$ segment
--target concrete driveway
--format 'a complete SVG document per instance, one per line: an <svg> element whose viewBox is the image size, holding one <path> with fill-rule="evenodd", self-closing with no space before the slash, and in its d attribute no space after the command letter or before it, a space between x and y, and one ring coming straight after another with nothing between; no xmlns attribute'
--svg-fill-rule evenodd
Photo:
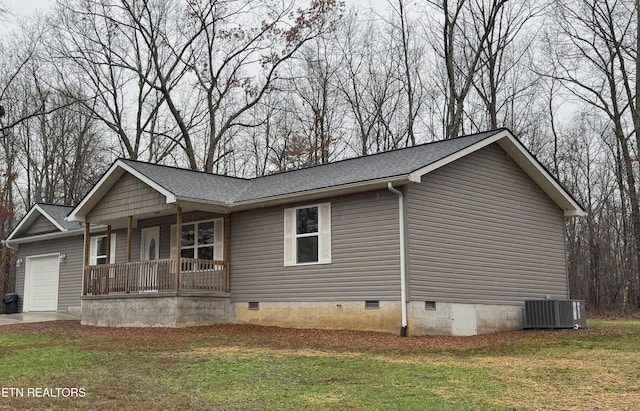
<svg viewBox="0 0 640 411"><path fill-rule="evenodd" d="M5 325L25 323L41 322L65 320L80 320L79 317L64 314L55 312L23 312L25 313L5 314L0 314L0 326Z"/></svg>

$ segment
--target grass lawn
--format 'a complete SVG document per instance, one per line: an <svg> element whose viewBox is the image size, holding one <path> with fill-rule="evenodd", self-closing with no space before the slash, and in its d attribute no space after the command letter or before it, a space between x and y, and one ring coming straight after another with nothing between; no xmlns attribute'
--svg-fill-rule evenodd
<svg viewBox="0 0 640 411"><path fill-rule="evenodd" d="M640 320L590 320L588 329L552 331L519 331L472 337L434 337L402 338L388 334L342 331L300 330L231 325L182 329L112 329L80 326L77 322L62 322L0 326L0 409L78 409L131 410L236 409L274 410L291 409L414 409L418 410L503 409L638 409L640 402Z"/></svg>

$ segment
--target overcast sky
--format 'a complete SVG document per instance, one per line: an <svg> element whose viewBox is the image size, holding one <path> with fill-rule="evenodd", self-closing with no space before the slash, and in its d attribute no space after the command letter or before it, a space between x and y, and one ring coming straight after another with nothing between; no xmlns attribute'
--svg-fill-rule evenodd
<svg viewBox="0 0 640 411"><path fill-rule="evenodd" d="M16 15L25 17L30 15L34 13L39 10L44 11L48 10L55 4L55 0L3 0L2 2Z"/></svg>
<svg viewBox="0 0 640 411"><path fill-rule="evenodd" d="M24 17L28 16L39 10L46 11L55 5L55 0L0 0L3 3L9 7L14 14ZM376 8L387 4L387 0L344 0L347 6L351 4L367 5L372 4L376 6Z"/></svg>
<svg viewBox="0 0 640 411"><path fill-rule="evenodd" d="M17 20L31 16L37 12L46 12L55 6L56 0L0 0L0 4L4 4L9 9L13 16L0 22L0 35L8 33L17 27ZM388 5L388 0L344 0L347 7L351 5L370 6L378 10L384 10Z"/></svg>

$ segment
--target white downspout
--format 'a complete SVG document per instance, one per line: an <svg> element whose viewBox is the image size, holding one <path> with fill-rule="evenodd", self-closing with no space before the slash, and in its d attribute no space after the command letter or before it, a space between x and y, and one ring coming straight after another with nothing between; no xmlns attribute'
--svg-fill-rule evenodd
<svg viewBox="0 0 640 411"><path fill-rule="evenodd" d="M8 248L14 251L18 251L18 248L13 247L10 243L5 240L4 240L0 242L2 242L2 244L3 244Z"/></svg>
<svg viewBox="0 0 640 411"><path fill-rule="evenodd" d="M392 183L388 181L388 190L397 195L399 200L399 223L400 245L400 276L401 298L401 306L402 324L400 332L401 337L407 337L407 307L406 284L405 252L405 226L404 203L404 197L402 192L393 187Z"/></svg>

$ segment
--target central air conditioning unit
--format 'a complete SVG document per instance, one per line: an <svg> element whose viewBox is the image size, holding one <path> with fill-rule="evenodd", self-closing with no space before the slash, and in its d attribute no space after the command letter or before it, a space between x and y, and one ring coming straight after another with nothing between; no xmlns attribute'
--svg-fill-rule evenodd
<svg viewBox="0 0 640 411"><path fill-rule="evenodd" d="M576 329L586 327L586 321L585 304L584 300L545 299L545 300L526 300L523 319L523 329L557 329L572 328Z"/></svg>

